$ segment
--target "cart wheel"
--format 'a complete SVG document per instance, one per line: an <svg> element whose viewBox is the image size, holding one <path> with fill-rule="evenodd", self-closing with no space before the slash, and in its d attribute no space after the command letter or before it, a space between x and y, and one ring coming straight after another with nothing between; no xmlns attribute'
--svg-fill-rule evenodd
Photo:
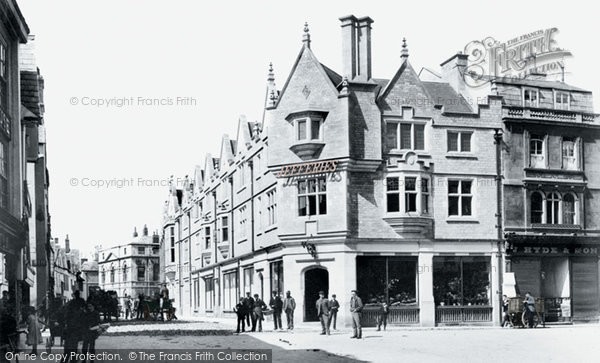
<svg viewBox="0 0 600 363"><path fill-rule="evenodd" d="M535 328L540 324L541 320L541 318L538 312L536 312L533 316L533 327ZM522 323L524 327L528 327L527 321L526 318L526 314L523 313L522 316Z"/></svg>

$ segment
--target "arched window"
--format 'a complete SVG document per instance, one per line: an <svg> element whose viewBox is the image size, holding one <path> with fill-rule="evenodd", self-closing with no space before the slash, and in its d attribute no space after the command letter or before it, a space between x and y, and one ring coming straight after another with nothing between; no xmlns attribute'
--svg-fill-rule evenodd
<svg viewBox="0 0 600 363"><path fill-rule="evenodd" d="M115 268L113 267L111 267L110 274L110 282L113 283L115 282Z"/></svg>
<svg viewBox="0 0 600 363"><path fill-rule="evenodd" d="M559 224L560 202L561 200L559 194L555 192L548 194L546 202L546 224Z"/></svg>
<svg viewBox="0 0 600 363"><path fill-rule="evenodd" d="M542 223L543 219L543 195L539 192L535 192L531 194L531 223Z"/></svg>
<svg viewBox="0 0 600 363"><path fill-rule="evenodd" d="M123 282L126 282L127 280L127 266L125 263L123 266Z"/></svg>
<svg viewBox="0 0 600 363"><path fill-rule="evenodd" d="M577 224L576 217L576 209L575 202L576 204L576 199L574 195L570 193L564 195L563 202L563 224L571 224L569 225Z"/></svg>

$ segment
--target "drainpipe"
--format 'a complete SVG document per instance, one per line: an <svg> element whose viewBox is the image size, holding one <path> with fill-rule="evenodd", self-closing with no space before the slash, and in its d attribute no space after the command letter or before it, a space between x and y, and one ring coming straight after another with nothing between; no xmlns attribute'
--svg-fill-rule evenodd
<svg viewBox="0 0 600 363"><path fill-rule="evenodd" d="M231 245L231 258L235 258L235 250L234 227L234 209L235 211L234 204L234 195L233 176L231 176L228 180L230 187L230 223L229 230Z"/></svg>
<svg viewBox="0 0 600 363"><path fill-rule="evenodd" d="M192 238L191 240L192 234L190 213L188 210L188 267L188 276L189 282L188 280L189 289L190 307L191 313L193 310L193 299L192 297L194 292L192 286L192 272L191 274L192 268L192 243L191 245L192 240Z"/></svg>
<svg viewBox="0 0 600 363"><path fill-rule="evenodd" d="M213 247L215 255L215 259L214 262L216 265L217 261L218 252L217 243L217 201L216 190L212 192L213 200L213 212L214 224L213 229L211 234L213 239Z"/></svg>
<svg viewBox="0 0 600 363"><path fill-rule="evenodd" d="M499 309L500 323L503 319L503 311L502 307L503 301L503 249L504 245L503 234L503 228L502 224L503 220L502 213L502 171L501 156L503 139L503 135L501 129L495 129L494 140L496 147L496 189L497 207L496 216L497 220L496 224L497 232L497 243L498 275L498 289Z"/></svg>
<svg viewBox="0 0 600 363"><path fill-rule="evenodd" d="M251 225L251 244L252 252L256 251L255 250L255 230L254 207L254 178L253 161L249 159L248 163L250 170L250 203Z"/></svg>

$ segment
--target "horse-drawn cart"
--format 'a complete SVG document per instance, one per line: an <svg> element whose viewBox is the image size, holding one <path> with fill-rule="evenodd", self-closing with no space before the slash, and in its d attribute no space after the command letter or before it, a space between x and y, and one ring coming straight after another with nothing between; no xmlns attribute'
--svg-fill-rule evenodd
<svg viewBox="0 0 600 363"><path fill-rule="evenodd" d="M158 299L147 299L142 302L143 306L142 308L144 320L158 320L159 316L164 320L166 315L166 321L171 321L175 316L175 309L172 305L172 300L161 301L165 299L156 298Z"/></svg>
<svg viewBox="0 0 600 363"><path fill-rule="evenodd" d="M525 312L526 307L524 304L524 299L520 297L509 298L508 310L509 322L512 327L527 327L527 320ZM537 327L540 323L545 327L545 306L543 298L535 298L535 312L533 313L533 317L534 327Z"/></svg>

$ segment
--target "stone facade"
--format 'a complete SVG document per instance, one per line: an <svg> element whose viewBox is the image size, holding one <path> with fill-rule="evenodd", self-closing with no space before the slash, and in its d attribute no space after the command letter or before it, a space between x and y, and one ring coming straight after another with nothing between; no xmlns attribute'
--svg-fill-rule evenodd
<svg viewBox="0 0 600 363"><path fill-rule="evenodd" d="M276 87L273 69L269 68L264 120L249 122L242 116L238 121L238 133L235 141L224 135L218 159L207 154L204 165L196 167L192 178L173 179L164 208L162 256L165 262L164 276L181 316L202 315L232 316L232 308L241 295L258 293L267 302L272 292L290 291L297 301L296 323L315 320L314 304L319 290L336 295L341 305L338 317L343 324L349 324L350 290L357 289L367 305L363 319L372 325L378 303L385 300L391 303L391 323L428 326L439 324L487 324L500 323L504 242L498 219L498 195L510 184L498 185L496 132L509 133L505 116L510 108L502 96L500 81L494 84L496 90L478 104L471 104L460 72L466 67L467 57L459 53L442 63L438 79L422 81L409 61L407 45L403 43L398 71L387 80L371 76L371 18L342 17L342 57L344 68L340 74L320 63L311 49L311 38L306 26L298 56L281 90ZM501 156L507 173L514 168L506 150ZM514 213L505 208L501 222L515 219Z"/></svg>

